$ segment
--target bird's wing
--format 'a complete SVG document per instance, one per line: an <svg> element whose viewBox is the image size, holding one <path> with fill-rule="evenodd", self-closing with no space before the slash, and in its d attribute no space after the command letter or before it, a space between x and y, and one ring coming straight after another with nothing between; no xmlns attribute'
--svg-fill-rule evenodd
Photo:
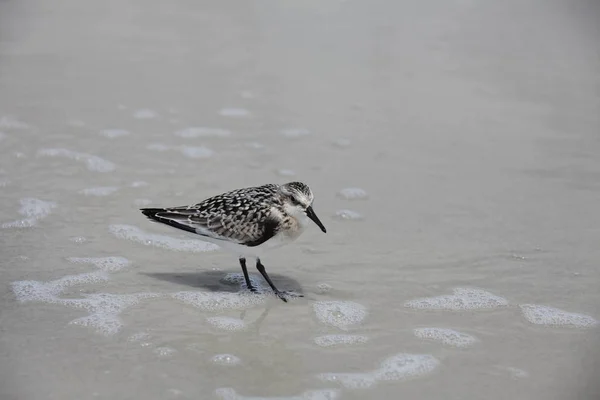
<svg viewBox="0 0 600 400"><path fill-rule="evenodd" d="M225 240L252 247L263 243L275 235L279 228L280 220L274 216L271 206L266 200L268 196L263 196L263 192L245 196L235 191L207 199L200 203L190 206L164 208L142 209L142 212L150 218L174 227L204 236L219 240Z"/></svg>

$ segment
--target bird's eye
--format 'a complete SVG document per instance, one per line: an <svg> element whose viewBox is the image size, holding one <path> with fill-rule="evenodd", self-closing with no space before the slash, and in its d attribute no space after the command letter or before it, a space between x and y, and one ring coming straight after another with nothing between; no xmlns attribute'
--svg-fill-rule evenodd
<svg viewBox="0 0 600 400"><path fill-rule="evenodd" d="M298 206L296 205L300 205L300 202L293 196L292 195L291 200L292 204Z"/></svg>

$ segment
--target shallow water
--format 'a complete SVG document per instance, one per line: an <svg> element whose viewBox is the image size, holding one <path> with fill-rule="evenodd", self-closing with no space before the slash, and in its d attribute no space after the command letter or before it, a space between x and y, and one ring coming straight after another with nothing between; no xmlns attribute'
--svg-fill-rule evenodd
<svg viewBox="0 0 600 400"><path fill-rule="evenodd" d="M553 399L594 398L600 312L600 161L599 74L597 11L590 4L574 9L565 2L379 1L116 2L90 4L67 0L49 3L29 0L0 3L0 271L2 275L0 392L2 399L466 399ZM184 205L233 188L296 179L308 183L316 194L315 209L329 233L312 226L294 245L275 251L262 259L278 287L305 295L286 304L274 297L253 267L252 278L262 293L248 294L236 259L207 243L144 219L139 206Z"/></svg>

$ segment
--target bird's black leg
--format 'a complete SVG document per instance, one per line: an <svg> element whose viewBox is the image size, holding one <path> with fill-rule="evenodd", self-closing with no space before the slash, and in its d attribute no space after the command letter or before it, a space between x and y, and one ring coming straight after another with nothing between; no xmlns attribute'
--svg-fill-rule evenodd
<svg viewBox="0 0 600 400"><path fill-rule="evenodd" d="M239 260L243 273L247 287L250 291L255 292L256 292L256 287L255 289L250 280L246 265L246 260L244 257L240 257Z"/></svg>
<svg viewBox="0 0 600 400"><path fill-rule="evenodd" d="M303 297L303 295L295 294L292 293L279 291L275 286L268 275L263 264L261 262L259 258L257 258L257 262L256 267L263 277L267 282L271 288L279 298L285 302L287 302L287 300L284 296L299 297Z"/></svg>

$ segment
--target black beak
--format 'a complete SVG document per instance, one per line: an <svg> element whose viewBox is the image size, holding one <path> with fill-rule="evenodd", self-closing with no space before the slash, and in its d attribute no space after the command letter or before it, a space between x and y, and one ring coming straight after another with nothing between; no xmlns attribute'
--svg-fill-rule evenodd
<svg viewBox="0 0 600 400"><path fill-rule="evenodd" d="M309 218L317 225L318 225L321 230L325 233L326 233L326 229L317 216L314 211L311 205L306 209L306 213Z"/></svg>

